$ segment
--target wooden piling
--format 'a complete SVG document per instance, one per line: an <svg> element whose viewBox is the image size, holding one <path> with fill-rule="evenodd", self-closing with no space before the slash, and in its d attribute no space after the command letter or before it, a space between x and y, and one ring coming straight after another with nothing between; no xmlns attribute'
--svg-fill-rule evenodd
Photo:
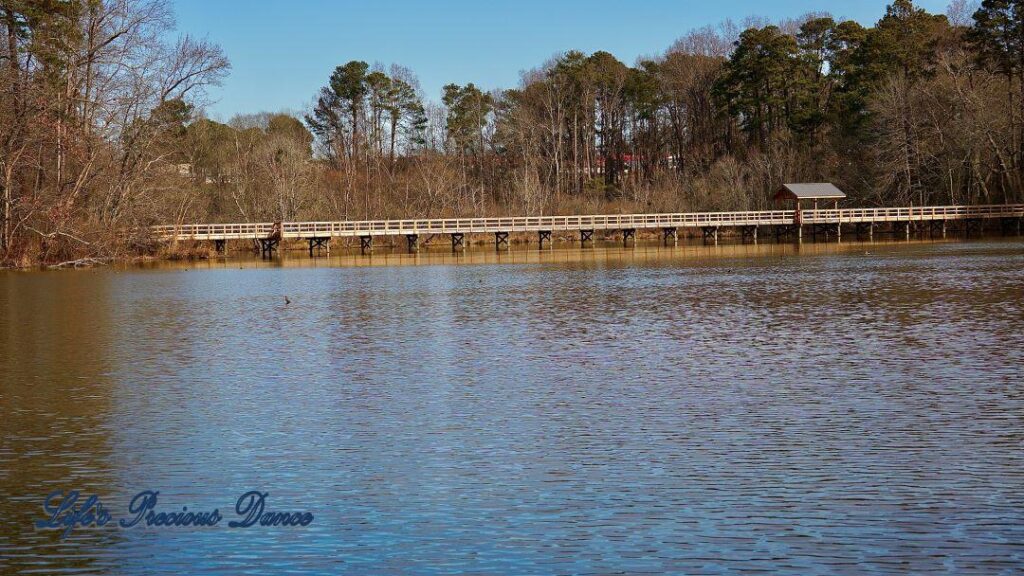
<svg viewBox="0 0 1024 576"><path fill-rule="evenodd" d="M312 238L308 239L309 256L314 257L314 249L318 253L321 248L325 250L328 254L330 253L329 246L330 238L323 237L325 238Z"/></svg>
<svg viewBox="0 0 1024 576"><path fill-rule="evenodd" d="M581 247L585 246L590 242L592 245L594 230L590 229L581 229L580 231Z"/></svg>
<svg viewBox="0 0 1024 576"><path fill-rule="evenodd" d="M667 227L663 229L663 241L665 246L669 246L671 241L671 245L673 246L677 245L678 241L678 232L677 228L673 227Z"/></svg>
<svg viewBox="0 0 1024 576"><path fill-rule="evenodd" d="M538 231L538 237L539 247L542 251L544 248L544 243L547 242L550 248L552 243L551 241L552 233L551 231Z"/></svg>
<svg viewBox="0 0 1024 576"><path fill-rule="evenodd" d="M636 229L622 229L623 239L623 246L627 247L628 245L631 238L635 247L635 237Z"/></svg>
<svg viewBox="0 0 1024 576"><path fill-rule="evenodd" d="M272 257L274 252L278 250L279 240L276 238L267 238L263 239L259 239L261 256L262 258L267 259Z"/></svg>

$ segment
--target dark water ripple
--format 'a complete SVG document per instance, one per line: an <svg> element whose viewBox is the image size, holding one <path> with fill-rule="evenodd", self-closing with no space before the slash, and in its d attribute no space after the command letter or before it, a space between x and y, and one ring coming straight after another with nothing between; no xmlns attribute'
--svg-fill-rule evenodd
<svg viewBox="0 0 1024 576"><path fill-rule="evenodd" d="M518 265L121 271L0 275L0 574L310 573L745 574L1020 573L1024 564L1024 247L1019 242L856 247L832 253L642 259L601 257ZM66 540L32 528L45 493L71 487L98 494L117 512L138 490L159 488L168 505L227 511L239 494L254 488L270 491L272 504L316 513L309 528L79 530Z"/></svg>

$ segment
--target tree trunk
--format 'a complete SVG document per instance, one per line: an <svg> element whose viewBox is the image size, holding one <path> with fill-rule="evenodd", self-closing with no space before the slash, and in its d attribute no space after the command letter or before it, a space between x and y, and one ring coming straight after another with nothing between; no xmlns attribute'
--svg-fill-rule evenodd
<svg viewBox="0 0 1024 576"><path fill-rule="evenodd" d="M10 171L8 168L2 187L3 192L2 227L0 231L0 249L6 257L9 254L11 245L11 217L12 199Z"/></svg>
<svg viewBox="0 0 1024 576"><path fill-rule="evenodd" d="M1016 158L1017 166L1016 185L1017 189L1012 191L1015 198L1019 198L1021 193L1020 186L1024 179L1024 64L1018 68L1018 78L1019 92L1017 96L1018 102L1018 124L1014 136L1017 140L1017 151ZM1010 97L1013 98L1013 88L1012 83L1009 87Z"/></svg>
<svg viewBox="0 0 1024 576"><path fill-rule="evenodd" d="M390 146L389 155L390 163L393 167L395 160L396 136L398 120L394 118L392 118L390 134Z"/></svg>
<svg viewBox="0 0 1024 576"><path fill-rule="evenodd" d="M8 64L11 76L12 122L12 129L4 139L3 161L4 167L4 181L2 187L2 209L0 215L2 222L0 229L0 248L6 257L9 254L12 242L11 220L12 216L13 192L13 179L12 152L17 146L18 130L13 128L23 123L21 104L21 74L17 43L16 20L15 13L9 8L5 8L4 14L7 30L7 42Z"/></svg>

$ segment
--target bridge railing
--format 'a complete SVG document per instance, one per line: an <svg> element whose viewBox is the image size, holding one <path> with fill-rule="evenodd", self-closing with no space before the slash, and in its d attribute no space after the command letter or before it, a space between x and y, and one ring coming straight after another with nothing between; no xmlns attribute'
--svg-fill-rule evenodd
<svg viewBox="0 0 1024 576"><path fill-rule="evenodd" d="M202 237L222 237L231 239L250 238L264 238L272 234L274 227L274 223L232 223L228 224L195 224L154 226L150 228L154 236L162 238L171 237L185 238Z"/></svg>
<svg viewBox="0 0 1024 576"><path fill-rule="evenodd" d="M929 220L944 219L1011 217L1018 217L1024 214L1024 205L1005 205L900 207L894 208L856 208L805 210L802 215L805 222L865 222Z"/></svg>
<svg viewBox="0 0 1024 576"><path fill-rule="evenodd" d="M283 223L282 232L285 236L344 235L357 235L363 233L374 235L392 234L463 233L500 231L504 232L594 229L650 228L667 227L693 227L742 223L785 223L793 220L794 211L753 211L747 212L652 214L573 216L424 219L361 221L320 222L305 222Z"/></svg>
<svg viewBox="0 0 1024 576"><path fill-rule="evenodd" d="M286 238L335 237L339 236L506 232L629 229L684 227L764 225L782 225L794 223L796 213L792 209L765 211L604 215L385 220L316 222L285 222L280 224L279 233ZM800 219L805 223L846 223L1004 217L1024 217L1024 205L984 205L980 206L943 206L883 208L855 208L803 210ZM196 224L155 226L150 229L154 236L165 239L231 239L266 238L277 230L274 223L233 223L229 224Z"/></svg>

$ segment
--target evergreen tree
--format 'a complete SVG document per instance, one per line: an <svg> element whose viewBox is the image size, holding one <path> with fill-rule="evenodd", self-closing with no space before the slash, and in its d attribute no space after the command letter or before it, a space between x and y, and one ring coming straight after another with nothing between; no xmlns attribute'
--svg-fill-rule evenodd
<svg viewBox="0 0 1024 576"><path fill-rule="evenodd" d="M485 149L484 129L488 124L488 119L494 108L494 100L492 96L483 92L471 82L465 86L450 84L444 87L443 102L448 111L446 124L449 138L456 150L463 154L482 154Z"/></svg>
<svg viewBox="0 0 1024 576"><path fill-rule="evenodd" d="M984 0L974 15L974 27L967 33L967 38L978 51L979 62L997 72L1005 75L1008 82L1008 96L1012 106L1011 121L1015 143L1014 163L1020 172L1024 173L1024 0Z"/></svg>

